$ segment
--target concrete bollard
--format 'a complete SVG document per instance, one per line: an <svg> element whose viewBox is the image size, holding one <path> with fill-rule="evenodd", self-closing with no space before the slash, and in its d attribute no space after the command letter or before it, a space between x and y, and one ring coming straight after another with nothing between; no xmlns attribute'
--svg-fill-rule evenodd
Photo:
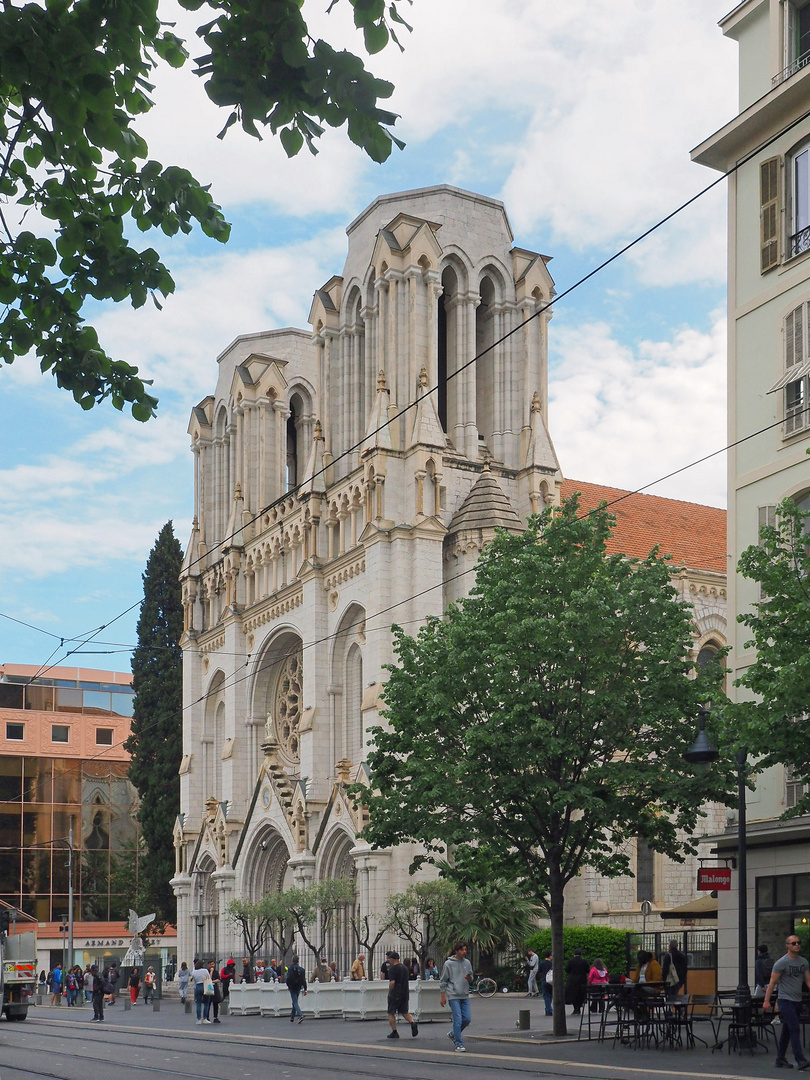
<svg viewBox="0 0 810 1080"><path fill-rule="evenodd" d="M156 998L152 1002L153 1012L160 1012L160 1000Z"/></svg>
<svg viewBox="0 0 810 1080"><path fill-rule="evenodd" d="M192 1014L192 1002L187 999L184 1004L184 1010L185 1014Z"/></svg>
<svg viewBox="0 0 810 1080"><path fill-rule="evenodd" d="M518 1026L519 1030L530 1030L530 1010L519 1010L518 1017Z"/></svg>
<svg viewBox="0 0 810 1080"><path fill-rule="evenodd" d="M219 1010L222 1015L227 1015L229 1012L229 1003L227 998L220 1003Z"/></svg>
<svg viewBox="0 0 810 1080"><path fill-rule="evenodd" d="M131 999L129 995L123 998L124 1004L124 1011L131 1011L132 1004Z"/></svg>

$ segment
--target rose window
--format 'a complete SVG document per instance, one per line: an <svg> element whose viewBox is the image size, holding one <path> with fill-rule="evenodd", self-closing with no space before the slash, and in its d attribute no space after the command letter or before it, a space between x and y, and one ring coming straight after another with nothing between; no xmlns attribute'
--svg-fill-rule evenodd
<svg viewBox="0 0 810 1080"><path fill-rule="evenodd" d="M276 695L275 718L278 742L281 749L288 757L295 761L299 761L299 727L301 715L301 698L302 656L300 651L284 660L277 686Z"/></svg>

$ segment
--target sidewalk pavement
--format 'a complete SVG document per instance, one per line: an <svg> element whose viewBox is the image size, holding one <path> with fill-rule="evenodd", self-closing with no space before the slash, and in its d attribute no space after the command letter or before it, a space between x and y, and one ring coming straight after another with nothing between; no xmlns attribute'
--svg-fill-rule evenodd
<svg viewBox="0 0 810 1080"><path fill-rule="evenodd" d="M472 997L472 1026L465 1032L466 1062L499 1059L536 1066L539 1070L589 1080L595 1075L616 1080L638 1080L653 1076L658 1080L681 1078L688 1080L753 1080L786 1076L785 1070L775 1068L774 1050L728 1054L726 1049L712 1053L711 1048L641 1049L577 1039L580 1018L567 1015L568 1038L554 1038L552 1018L545 1017L543 1003L516 994L500 995L486 1001ZM308 1019L301 1025L290 1025L286 1018L223 1015L221 1026L196 1026L195 1013L187 1014L177 1000L163 1000L157 1012L141 1003L133 1010L124 1010L121 998L114 1007L104 1007L107 1024L119 1030L129 1028L140 1033L191 1034L207 1041L225 1036L272 1042L305 1043L311 1048L322 1046L326 1051L364 1048L404 1053L454 1055L446 1036L451 1021L420 1023L418 1036L413 1040L403 1022L401 1039L393 1044L386 1039L389 1029L387 1021L344 1021L340 1019ZM32 1008L30 1018L89 1024L92 1008L45 1007ZM518 1014L522 1010L530 1011L530 1030L517 1030Z"/></svg>

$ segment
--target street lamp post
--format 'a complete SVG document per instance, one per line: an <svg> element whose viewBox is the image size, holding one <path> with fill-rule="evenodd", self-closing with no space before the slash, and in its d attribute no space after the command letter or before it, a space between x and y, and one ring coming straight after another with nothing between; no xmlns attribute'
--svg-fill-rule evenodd
<svg viewBox="0 0 810 1080"><path fill-rule="evenodd" d="M747 751L741 748L736 754L738 785L738 847L737 860L738 882L738 984L736 989L735 1004L743 1007L752 1004L748 974L748 918L747 895L747 832L746 809L746 783ZM701 707L699 714L699 728L694 743L683 755L685 760L692 764L711 764L719 759L719 751L705 730L706 720L710 714L710 708Z"/></svg>

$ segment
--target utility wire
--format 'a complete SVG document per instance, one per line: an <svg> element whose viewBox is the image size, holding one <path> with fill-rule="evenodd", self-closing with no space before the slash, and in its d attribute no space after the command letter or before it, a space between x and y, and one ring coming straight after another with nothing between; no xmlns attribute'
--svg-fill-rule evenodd
<svg viewBox="0 0 810 1080"><path fill-rule="evenodd" d="M808 118L810 109L801 115L747 154L729 169L615 252L563 291L550 299L525 319L447 376L445 382L451 381L496 347L511 337L558 302L572 293L717 186L763 150ZM223 538L217 546L221 547L243 530L295 494L341 460L360 448L396 420L403 416L418 405L420 398L406 405L372 432L367 433L362 439L342 452L329 463L311 476L271 502L233 533ZM778 421L723 448L671 472L651 483L627 493L612 501L608 506L622 501L631 495L641 493L653 486L752 438L782 423ZM91 632L84 642L89 644L97 634L120 619L144 601L142 597L109 621ZM438 383L426 390L422 397L436 393L440 387ZM189 569L204 560L207 556L199 556L187 565ZM398 603L397 607L424 594L420 593ZM78 653L77 649L69 651L67 655Z"/></svg>

